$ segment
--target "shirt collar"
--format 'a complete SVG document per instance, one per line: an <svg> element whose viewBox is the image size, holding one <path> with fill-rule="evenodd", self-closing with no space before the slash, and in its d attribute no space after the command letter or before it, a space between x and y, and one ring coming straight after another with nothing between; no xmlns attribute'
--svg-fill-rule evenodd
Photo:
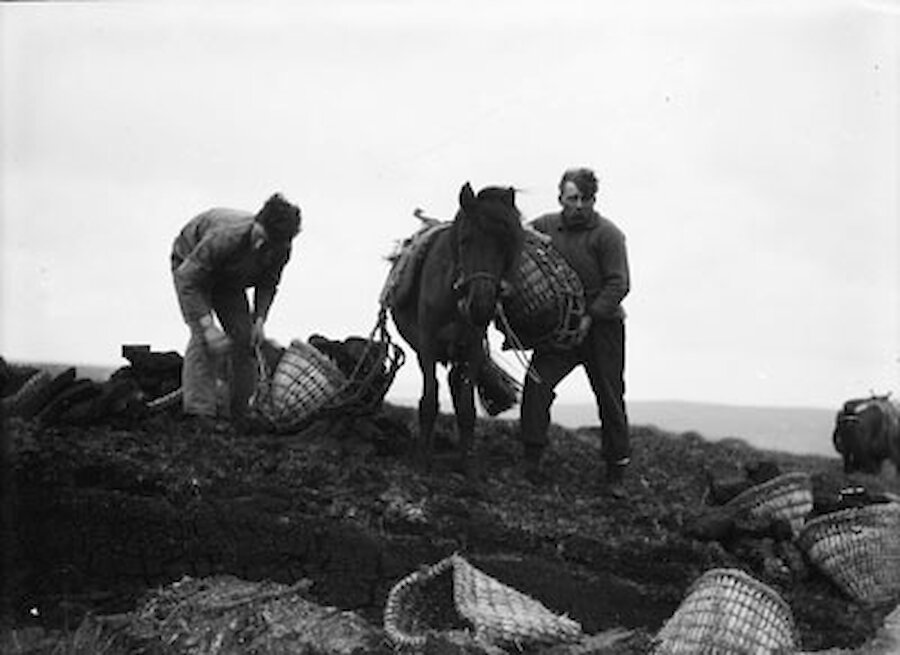
<svg viewBox="0 0 900 655"><path fill-rule="evenodd" d="M592 211L587 217L574 221L566 218L562 212L560 212L560 229L567 231L578 231L587 230L596 227L599 222L599 215L596 211Z"/></svg>

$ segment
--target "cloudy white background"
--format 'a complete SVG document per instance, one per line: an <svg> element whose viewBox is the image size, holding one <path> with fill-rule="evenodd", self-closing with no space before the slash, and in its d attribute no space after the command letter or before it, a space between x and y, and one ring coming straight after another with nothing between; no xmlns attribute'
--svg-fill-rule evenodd
<svg viewBox="0 0 900 655"><path fill-rule="evenodd" d="M317 332L337 339L372 329L393 243L415 230L414 207L449 218L462 183L514 185L526 219L555 208L558 176L569 165L592 165L602 179L597 208L625 230L630 253L634 289L627 300L629 398L833 407L849 396L900 389L900 233L898 229L898 5L891 2L722 0L657 2L339 0L295 3L3 3L0 7L2 120L0 353L7 359L121 365L120 344L133 342L182 351L186 337L167 266L171 241L184 222L212 205L255 210L275 190L302 206L305 223L268 324L268 334L284 342ZM419 374L411 357L391 391L395 397L417 397ZM575 374L560 389L569 402L591 397L581 374ZM521 379L521 365L507 352L502 362Z"/></svg>

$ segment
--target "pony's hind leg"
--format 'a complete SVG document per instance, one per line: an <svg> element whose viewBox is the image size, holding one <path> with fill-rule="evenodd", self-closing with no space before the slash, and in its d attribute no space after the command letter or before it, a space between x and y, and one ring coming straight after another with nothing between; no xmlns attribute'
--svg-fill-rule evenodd
<svg viewBox="0 0 900 655"><path fill-rule="evenodd" d="M459 463L462 470L468 477L475 477L477 472L472 455L476 417L474 394L474 384L471 378L469 363L455 363L448 374L448 382L450 386L459 437L460 447Z"/></svg>

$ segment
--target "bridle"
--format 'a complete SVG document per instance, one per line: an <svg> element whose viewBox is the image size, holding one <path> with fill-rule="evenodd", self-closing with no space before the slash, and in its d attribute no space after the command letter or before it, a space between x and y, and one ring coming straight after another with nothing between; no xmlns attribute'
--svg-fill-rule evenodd
<svg viewBox="0 0 900 655"><path fill-rule="evenodd" d="M499 287L502 283L502 278L494 274L483 271L477 271L466 276L460 268L457 279L453 282L453 289L458 295L462 294L469 285L474 281L480 279L485 279L493 283L495 287Z"/></svg>
<svg viewBox="0 0 900 655"><path fill-rule="evenodd" d="M503 281L501 276L485 271L466 272L462 266L462 246L458 230L455 228L456 253L456 278L452 285L452 289L457 298L457 310L462 318L469 324L473 323L471 316L471 305L472 299L468 291L474 281L485 280L492 285L498 295L501 290Z"/></svg>

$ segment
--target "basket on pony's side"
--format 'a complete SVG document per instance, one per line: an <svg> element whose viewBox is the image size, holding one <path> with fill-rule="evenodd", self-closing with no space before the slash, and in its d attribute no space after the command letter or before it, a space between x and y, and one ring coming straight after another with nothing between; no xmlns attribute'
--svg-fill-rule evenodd
<svg viewBox="0 0 900 655"><path fill-rule="evenodd" d="M812 478L805 472L793 472L780 475L744 490L727 502L726 506L739 511L745 511L756 517L770 517L783 520L789 523L795 537L798 535L807 517L813 508Z"/></svg>
<svg viewBox="0 0 900 655"><path fill-rule="evenodd" d="M850 597L862 603L874 605L900 599L900 503L890 502L847 508L815 517L806 523L797 541L811 561Z"/></svg>
<svg viewBox="0 0 900 655"><path fill-rule="evenodd" d="M579 334L578 328L586 309L583 286L576 273L552 244L548 238L528 228L525 232L524 243L519 261L510 278L510 289L503 299L497 327L507 338L504 347L523 350L541 346L568 348L575 345Z"/></svg>
<svg viewBox="0 0 900 655"><path fill-rule="evenodd" d="M694 581L680 606L656 635L653 655L692 655L700 653L715 653L721 655L744 655L748 653L795 653L798 645L799 636L790 606L775 590L738 569L715 568L707 571Z"/></svg>
<svg viewBox="0 0 900 655"><path fill-rule="evenodd" d="M311 344L294 340L281 356L274 370L268 370L264 358L258 357L260 368L259 382L252 403L254 410L278 432L297 431L314 419L332 413L348 416L357 416L375 412L380 406L404 358L403 350L392 341L386 329L386 321L383 311L375 328L367 339L357 339L364 344L356 352L351 362L342 370L336 362Z"/></svg>
<svg viewBox="0 0 900 655"><path fill-rule="evenodd" d="M384 625L386 633L395 646L406 648L420 648L424 646L429 634L452 630L471 630L476 638L495 645L514 644L518 647L541 644L547 645L579 639L581 635L581 624L569 618L554 613L537 600L507 586L476 568L459 555L452 555L432 566L413 573L400 580L389 592L384 610Z"/></svg>

